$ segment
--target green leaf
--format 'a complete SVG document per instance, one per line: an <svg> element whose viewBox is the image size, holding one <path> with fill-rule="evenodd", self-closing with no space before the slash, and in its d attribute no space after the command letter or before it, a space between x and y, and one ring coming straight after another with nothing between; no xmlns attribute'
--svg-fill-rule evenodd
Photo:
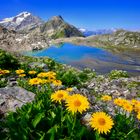
<svg viewBox="0 0 140 140"><path fill-rule="evenodd" d="M53 127L49 129L47 133L51 135L50 138L50 140L54 140L55 136L55 133L58 131L56 130L60 127L57 125L53 126Z"/></svg>
<svg viewBox="0 0 140 140"><path fill-rule="evenodd" d="M43 113L38 113L32 121L32 124L34 128L38 125L37 124L41 121L41 119L45 117L44 111Z"/></svg>
<svg viewBox="0 0 140 140"><path fill-rule="evenodd" d="M57 115L53 112L51 112L52 119L53 118L57 117L55 116Z"/></svg>

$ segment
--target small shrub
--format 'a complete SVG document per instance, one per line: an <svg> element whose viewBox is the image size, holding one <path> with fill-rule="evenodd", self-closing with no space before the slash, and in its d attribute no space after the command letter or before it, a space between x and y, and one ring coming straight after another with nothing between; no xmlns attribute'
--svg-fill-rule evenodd
<svg viewBox="0 0 140 140"><path fill-rule="evenodd" d="M0 68L3 69L18 69L19 66L19 62L18 61L15 57L8 53L2 50L0 50Z"/></svg>
<svg viewBox="0 0 140 140"><path fill-rule="evenodd" d="M4 78L0 78L0 88L5 87L7 84L7 80Z"/></svg>
<svg viewBox="0 0 140 140"><path fill-rule="evenodd" d="M114 79L123 78L127 78L128 77L128 73L126 71L118 70L112 70L109 74L110 79Z"/></svg>
<svg viewBox="0 0 140 140"><path fill-rule="evenodd" d="M80 82L79 78L76 72L72 71L73 70L69 70L65 72L62 74L63 73L60 74L59 72L60 77L59 78L62 82L64 85L69 86L74 86L79 84Z"/></svg>

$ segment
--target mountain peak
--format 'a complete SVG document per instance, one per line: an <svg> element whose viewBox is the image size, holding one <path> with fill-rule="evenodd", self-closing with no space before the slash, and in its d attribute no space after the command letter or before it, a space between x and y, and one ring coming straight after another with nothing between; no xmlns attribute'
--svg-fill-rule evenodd
<svg viewBox="0 0 140 140"><path fill-rule="evenodd" d="M27 27L29 27L29 29L39 25L42 24L43 21L38 17L33 15L30 13L26 11L22 12L15 16L14 17L6 18L1 21L0 22L1 25L8 29L17 30L22 30L26 28Z"/></svg>
<svg viewBox="0 0 140 140"><path fill-rule="evenodd" d="M21 16L26 17L31 15L32 14L26 11L20 13L15 17L17 17Z"/></svg>
<svg viewBox="0 0 140 140"><path fill-rule="evenodd" d="M57 15L59 16L54 16L50 19L53 20L59 20L64 21L61 15Z"/></svg>

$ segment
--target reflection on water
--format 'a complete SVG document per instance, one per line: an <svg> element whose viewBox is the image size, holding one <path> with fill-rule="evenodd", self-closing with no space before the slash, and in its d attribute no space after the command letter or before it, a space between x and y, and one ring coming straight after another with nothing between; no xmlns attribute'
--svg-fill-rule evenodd
<svg viewBox="0 0 140 140"><path fill-rule="evenodd" d="M71 44L67 43L63 43L65 44L53 45L50 48L39 51L31 52L26 52L26 55L41 57L47 56L54 59L55 60L62 63L69 64L76 67L81 69L87 67L94 69L98 72L101 73L106 73L113 69L120 69L125 70L134 75L136 75L140 74L140 58L139 54L135 54L139 52L132 53L134 52L124 53L125 52L121 53L120 52L114 53L110 52L101 48L92 47L84 46L78 46Z"/></svg>

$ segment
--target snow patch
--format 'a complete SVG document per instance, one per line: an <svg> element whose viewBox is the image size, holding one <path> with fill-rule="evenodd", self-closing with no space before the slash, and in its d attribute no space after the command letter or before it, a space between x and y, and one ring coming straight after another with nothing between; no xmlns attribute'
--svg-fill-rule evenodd
<svg viewBox="0 0 140 140"><path fill-rule="evenodd" d="M13 22L11 21L15 18L13 17L9 17L11 18L6 18L1 21L0 22L1 23Z"/></svg>
<svg viewBox="0 0 140 140"><path fill-rule="evenodd" d="M31 13L27 12L23 12L19 14L15 17L18 17L23 16L25 19L26 17L31 15Z"/></svg>
<svg viewBox="0 0 140 140"><path fill-rule="evenodd" d="M79 28L79 29L81 32L85 32L87 30L83 28Z"/></svg>

